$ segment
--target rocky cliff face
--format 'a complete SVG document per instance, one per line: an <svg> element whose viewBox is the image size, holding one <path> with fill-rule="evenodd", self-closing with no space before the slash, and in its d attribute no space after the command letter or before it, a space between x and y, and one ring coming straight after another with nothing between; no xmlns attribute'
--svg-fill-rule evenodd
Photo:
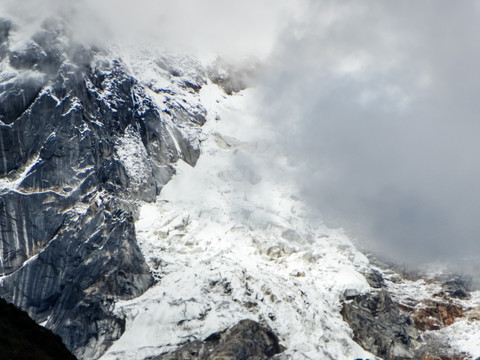
<svg viewBox="0 0 480 360"><path fill-rule="evenodd" d="M472 359L469 355L457 347L451 346L450 339L446 334L441 332L458 320L464 320L476 313L475 301L470 302L471 295L467 277L443 274L433 278L427 274L417 273L409 280L406 275L401 276L390 268L377 268L368 273L366 277L371 287L371 291L345 298L342 309L342 315L354 332L354 340L363 347L383 359L390 360L399 360L420 359L424 360L441 359L453 360Z"/></svg>
<svg viewBox="0 0 480 360"><path fill-rule="evenodd" d="M165 94L163 110L157 106L147 92L160 96L162 89L156 87L155 92L140 82L121 60L102 50L77 43L62 22L54 19L46 19L39 30L26 40L16 41L16 27L9 20L1 19L0 25L0 296L25 310L38 322L46 322L46 326L62 337L67 346L81 358L96 358L124 331L124 322L110 312L115 299L129 299L140 295L153 284L153 279L136 242L134 223L136 200L152 201L174 172L171 164L181 159L193 165L199 156L198 141L188 135L189 129L197 129L205 120L202 108L178 103L173 94ZM201 74L193 78L172 75L157 66L158 70L164 72L179 84L178 91L194 92L204 81ZM191 87L182 86L187 80Z"/></svg>

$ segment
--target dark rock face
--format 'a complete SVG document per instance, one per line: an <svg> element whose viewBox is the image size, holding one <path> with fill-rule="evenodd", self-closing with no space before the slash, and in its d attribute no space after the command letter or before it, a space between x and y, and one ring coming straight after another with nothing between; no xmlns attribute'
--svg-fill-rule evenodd
<svg viewBox="0 0 480 360"><path fill-rule="evenodd" d="M66 214L62 212L68 208L68 202L62 197L53 192L26 194L15 192L10 192L3 194L0 198L0 216L2 247L0 269L0 273L9 275L16 270L29 258L40 251L57 233L62 226L66 218Z"/></svg>
<svg viewBox="0 0 480 360"><path fill-rule="evenodd" d="M263 360L270 359L275 355L281 353L282 349L276 336L270 329L250 320L244 320L233 327L225 331L213 334L203 341L193 341L183 346L176 351L151 358L150 360L212 360L216 359L229 360Z"/></svg>
<svg viewBox="0 0 480 360"><path fill-rule="evenodd" d="M38 321L48 320L47 326L62 337L69 348L82 350L76 352L80 356L94 348L107 348L114 339L124 331L124 321L109 315L115 299L120 298L126 299L140 295L152 284L152 279L136 244L132 218L126 211L114 210L118 204L108 203L98 208L90 207L82 217L69 217L45 249L38 254L34 261L30 261L17 271L3 280L2 287L3 296L29 312L32 317ZM100 337L101 332L105 332L106 340ZM89 344L94 339L100 344Z"/></svg>
<svg viewBox="0 0 480 360"><path fill-rule="evenodd" d="M442 283L442 287L444 292L450 296L454 298L464 299L469 297L469 293L471 290L471 279L460 275L453 275L446 278Z"/></svg>
<svg viewBox="0 0 480 360"><path fill-rule="evenodd" d="M9 62L9 70L0 74L0 277L0 296L25 310L38 322L48 321L46 326L62 337L66 345L80 358L91 359L99 357L124 330L124 321L111 314L115 299L127 299L138 296L152 285L153 279L136 242L134 227L135 200L153 201L174 171L171 165L180 158L194 166L200 151L174 124L175 116L163 114L146 95L145 88L127 71L120 60L112 59L107 53L85 47L72 40L62 22L50 19L44 22L41 29L26 42L10 49L8 37L12 27L9 21L0 19L0 58ZM181 118L179 122L203 123L198 116L193 118L185 109L172 106ZM131 153L127 156L124 148L130 148ZM139 159L135 164L128 158Z"/></svg>
<svg viewBox="0 0 480 360"><path fill-rule="evenodd" d="M55 335L50 331L36 324L28 315L11 304L7 304L3 299L0 299L0 359L7 359L38 360L75 360L76 358L67 350L60 337Z"/></svg>
<svg viewBox="0 0 480 360"><path fill-rule="evenodd" d="M419 332L415 327L413 321L409 315L399 309L385 290L375 290L368 294L359 295L344 303L342 311L342 315L354 332L354 340L359 343L362 347L382 358L399 360L404 359L414 359L414 350L418 343Z"/></svg>

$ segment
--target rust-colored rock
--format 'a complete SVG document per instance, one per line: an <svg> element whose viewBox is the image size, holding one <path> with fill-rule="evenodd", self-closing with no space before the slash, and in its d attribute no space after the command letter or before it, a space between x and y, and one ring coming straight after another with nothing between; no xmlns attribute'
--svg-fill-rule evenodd
<svg viewBox="0 0 480 360"><path fill-rule="evenodd" d="M413 317L414 322L417 328L422 331L431 330L438 330L455 322L455 319L460 318L464 316L464 311L461 306L452 302L441 301L427 300L414 312Z"/></svg>

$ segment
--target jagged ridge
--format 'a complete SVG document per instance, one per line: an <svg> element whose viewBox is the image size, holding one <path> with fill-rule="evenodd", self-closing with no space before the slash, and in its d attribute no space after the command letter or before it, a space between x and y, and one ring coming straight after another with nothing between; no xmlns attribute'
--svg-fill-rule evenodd
<svg viewBox="0 0 480 360"><path fill-rule="evenodd" d="M124 321L110 313L115 299L127 299L140 295L154 282L136 242L134 227L135 200L153 201L174 171L171 165L180 158L193 165L199 154L197 143L174 123L199 127L204 121L201 110L190 113L188 107L179 107L175 101L167 102L171 113L163 113L145 93L150 90L139 83L120 60L113 57L106 51L77 43L66 26L59 19L47 19L30 39L17 43L11 43L16 27L3 18L0 22L1 67L0 78L0 264L0 296L25 310L38 322L46 322L46 326L62 337L67 346L81 358L97 358L124 331ZM134 157L138 157L144 167L138 173ZM129 146L136 152L127 156L121 151Z"/></svg>

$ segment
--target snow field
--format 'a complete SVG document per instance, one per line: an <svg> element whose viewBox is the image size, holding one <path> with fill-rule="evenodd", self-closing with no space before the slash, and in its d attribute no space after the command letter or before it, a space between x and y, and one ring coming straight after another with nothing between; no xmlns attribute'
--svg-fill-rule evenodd
<svg viewBox="0 0 480 360"><path fill-rule="evenodd" d="M286 350L279 358L304 359L348 359L373 357L351 339L351 331L340 315L340 301L345 291L360 293L370 288L361 273L369 267L367 259L357 251L341 231L326 228L319 219L295 197L295 186L288 181L288 163L275 153L270 141L276 135L256 117L252 100L255 96L254 88L228 98L216 85L210 84L203 87L200 97L210 115L203 129L202 155L194 169L182 161L177 164L177 174L164 188L156 204L143 204L137 225L137 236L143 253L158 283L137 299L117 303L115 312L127 319L126 331L101 359L141 359L168 351L189 340L204 339L212 333L232 326L242 319L253 319L269 325L279 337Z"/></svg>

